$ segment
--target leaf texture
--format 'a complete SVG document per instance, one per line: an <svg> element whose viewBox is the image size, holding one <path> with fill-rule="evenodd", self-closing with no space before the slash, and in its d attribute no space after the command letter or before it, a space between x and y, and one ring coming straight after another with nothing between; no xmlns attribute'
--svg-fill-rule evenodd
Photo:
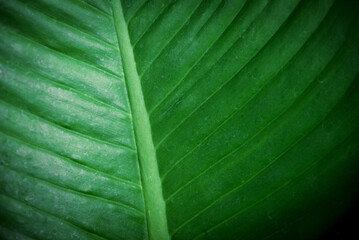
<svg viewBox="0 0 359 240"><path fill-rule="evenodd" d="M0 0L0 237L6 239L276 239L316 239L353 203L357 195L359 140L359 25L357 1L325 0L211 0L207 1L133 0Z"/></svg>
<svg viewBox="0 0 359 240"><path fill-rule="evenodd" d="M110 3L104 2L104 9L94 6L90 2L72 1L1 1L1 8L1 101L0 105L1 131L1 211L4 227L10 231L17 232L35 239L141 239L147 237L145 210L131 114L122 65Z"/></svg>

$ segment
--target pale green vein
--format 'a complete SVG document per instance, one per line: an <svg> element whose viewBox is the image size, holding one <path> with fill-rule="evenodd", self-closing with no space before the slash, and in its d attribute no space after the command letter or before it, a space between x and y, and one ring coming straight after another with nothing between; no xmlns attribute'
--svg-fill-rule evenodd
<svg viewBox="0 0 359 240"><path fill-rule="evenodd" d="M300 179L300 177L311 171L316 165L331 153L334 151L329 151L329 152L322 157L321 157L317 160L313 161L311 165L304 169L301 173L284 183L273 191L269 193L264 197L255 202L247 207L235 213L231 216L223 220L219 223L211 227L211 228L200 234L194 238L192 239L198 239L208 233L219 227L227 222L249 210L253 207L264 201L272 196L276 193L280 191L287 186L294 183L295 180ZM337 144L336 147L337 147L341 144L347 140L347 138Z"/></svg>
<svg viewBox="0 0 359 240"><path fill-rule="evenodd" d="M69 129L50 119L47 119L42 116L32 113L27 110L19 108L20 107L13 105L9 100L5 99L0 96L0 106L4 104L7 108L11 108L16 111L20 111L23 114L25 114L34 119L48 125L61 131L67 134L77 136L82 138L91 140L95 142L121 149L121 150L126 151L134 152L136 150L130 146L120 143L112 143L94 136L91 136L73 129Z"/></svg>
<svg viewBox="0 0 359 240"><path fill-rule="evenodd" d="M250 142L266 130L286 113L290 110L290 109L295 103L294 101L293 103L289 105L285 108L277 115L272 119L265 124L261 129L237 147L226 154L219 159L204 170L198 174L186 183L184 184L180 187L166 199L166 203L168 201L181 191L183 189L199 178L207 172L225 159L232 154L239 151L244 146L248 143ZM303 91L301 95L297 98L296 102L301 101L301 100L306 92L313 85L308 85ZM312 82L318 78L319 74L310 82ZM329 68L327 67L330 66L330 63L329 62L325 68Z"/></svg>
<svg viewBox="0 0 359 240"><path fill-rule="evenodd" d="M103 75L112 77L119 80L119 81L123 81L123 80L120 76L109 71L98 67L89 63L74 57L68 54L55 49L44 44L34 39L30 38L23 34L19 32L16 32L5 27L6 31L6 34L14 36L28 42L28 44L32 44L39 47L43 48L57 56L63 57L69 60L69 61L73 61L78 63L103 74ZM4 25L0 24L0 27L4 27ZM2 37L8 37L3 35L2 35ZM3 32L0 33L3 34Z"/></svg>
<svg viewBox="0 0 359 240"><path fill-rule="evenodd" d="M55 189L85 198L98 200L112 205L117 206L130 212L142 216L143 214L142 210L139 209L135 207L129 205L123 202L111 200L106 198L102 196L97 195L83 192L82 191L67 187L62 186L57 183L44 179L38 177L24 172L0 163L0 167L3 167L12 171L27 178L36 180L38 182Z"/></svg>
<svg viewBox="0 0 359 240"><path fill-rule="evenodd" d="M167 47L173 40L189 22L190 20L197 10L202 3L202 1L201 0L193 10L192 12L186 19L180 28L178 28L176 32L169 38L161 48L159 52L154 57L146 67L142 70L141 77L145 75L149 70L152 66L153 64L159 57Z"/></svg>
<svg viewBox="0 0 359 240"><path fill-rule="evenodd" d="M2 197L3 198L7 198L7 200L12 201L27 208L29 208L35 212L46 217L57 220L63 223L80 231L87 234L92 235L98 239L102 239L106 240L106 238L95 233L76 224L64 219L36 207L32 206L25 202L8 195L9 194L0 193L0 201ZM16 214L19 214L15 212L10 210L9 210L6 211Z"/></svg>
<svg viewBox="0 0 359 240"><path fill-rule="evenodd" d="M244 4L238 11L236 14L227 26L220 32L218 34L211 44L209 44L209 45L205 51L200 55L192 65L192 66L188 68L187 72L182 76L172 88L156 105L149 110L149 115L151 115L155 109L156 110L175 90L185 81L186 78L192 71L200 62L212 48L216 44L217 44L219 40L222 36L227 30L235 21L235 20L241 12L241 9L242 11Z"/></svg>
<svg viewBox="0 0 359 240"><path fill-rule="evenodd" d="M4 58L0 55L0 67L2 67L1 65L11 68L17 71L26 71L26 72L35 74L41 77L42 81L50 83L57 87L63 89L61 90L68 91L74 93L87 101L95 104L99 104L105 107L124 115L125 116L131 119L131 115L123 109L119 107L116 107L105 102L100 99L82 92L77 89L65 84L66 83L58 82L48 76L44 75L39 72L37 72L32 69L31 70L19 64L20 63L9 62ZM1 86L1 82L0 80L0 84Z"/></svg>
<svg viewBox="0 0 359 240"><path fill-rule="evenodd" d="M168 9L168 5L166 5L166 6L162 8L162 9L159 13L159 14L155 16L151 22L144 30L142 34L138 36L138 38L134 43L133 41L133 46L134 48L137 44L148 31L151 27L163 13L164 11ZM130 19L132 20L135 16L134 17ZM168 3L169 5L169 2ZM129 23L130 25L130 22Z"/></svg>
<svg viewBox="0 0 359 240"><path fill-rule="evenodd" d="M27 140L23 139L18 136L12 136L7 134L2 131L0 131L0 135L3 135L10 139L35 150L40 151L44 153L49 154L53 156L71 164L75 164L84 169L87 171L93 171L96 175L100 175L101 177L117 181L131 186L136 188L140 190L141 186L135 183L123 178L121 178L117 176L111 175L107 173L87 165L72 158L67 157L63 155L61 155L49 149L47 149L38 145L37 145L33 142L28 142Z"/></svg>
<svg viewBox="0 0 359 240"><path fill-rule="evenodd" d="M68 23L61 21L50 16L46 13L35 7L28 7L21 2L17 1L8 1L12 3L18 4L18 6L13 6L16 7L20 7L24 9L30 10L31 12L35 12L38 16L42 16L51 22L52 24L61 26L68 29L72 29L73 30L81 35L83 35L87 36L87 39L95 40L95 41L99 42L104 45L105 45L113 50L118 51L118 50L115 46L108 42L89 32L83 30Z"/></svg>
<svg viewBox="0 0 359 240"><path fill-rule="evenodd" d="M285 149L278 155L269 161L269 163L261 169L255 173L249 178L244 182L235 187L217 198L213 201L207 206L190 218L181 225L176 229L172 232L173 236L175 233L186 225L193 220L193 219L201 214L217 203L219 202L237 190L242 188L249 183L259 175L275 163L283 156L296 146L296 144L297 144L320 126L321 123L326 119L327 115L323 118L315 125L304 134L300 137L297 139Z"/></svg>
<svg viewBox="0 0 359 240"><path fill-rule="evenodd" d="M82 3L92 9L93 9L104 16L112 18L112 16L108 13L94 6L86 1L82 1Z"/></svg>
<svg viewBox="0 0 359 240"><path fill-rule="evenodd" d="M130 105L133 116L133 123L141 174L141 178L146 208L146 212L149 235L150 239L162 240L166 239L170 239L167 226L167 221L166 217L165 204L162 193L162 188L158 169L155 149L153 144L150 124L143 97L140 80L136 69L134 56L132 47L130 42L127 25L123 13L120 0L114 0L112 4L115 24L123 65Z"/></svg>
<svg viewBox="0 0 359 240"><path fill-rule="evenodd" d="M180 127L181 127L184 122L188 120L191 116L212 98L217 93L222 90L225 85L232 80L251 62L256 58L259 54L272 40L276 35L275 32L257 51L252 58L230 77L225 81L213 92L205 99L200 103L199 103L197 107L186 116L163 137L156 145L156 149L158 149L169 136L176 130ZM289 20L291 15L288 15L284 22L283 22L279 25L282 26L286 24ZM231 49L231 48L232 47L228 48L226 52L222 54L222 56L215 62L217 62L224 57L227 52ZM239 42L239 40L232 44L232 46L237 43ZM264 8L268 8L268 4L267 6Z"/></svg>
<svg viewBox="0 0 359 240"><path fill-rule="evenodd" d="M209 138L215 133L230 120L232 119L232 117L243 109L251 102L267 87L277 79L279 75L291 62L302 50L303 52L303 48L307 43L309 41L307 41L303 43L303 44L293 56L282 66L272 78L268 79L267 80L265 84L256 92L250 97L249 97L247 101L243 103L243 105L238 107L238 108L231 112L229 116L227 117L216 127L208 134L195 146L184 155L177 160L169 169L169 170L165 172L161 178L162 180L165 179L168 174L169 173L180 163L189 155L195 151L198 148ZM314 30L308 37L309 40L315 32ZM275 117L273 121L276 119ZM270 123L272 122L271 120Z"/></svg>
<svg viewBox="0 0 359 240"><path fill-rule="evenodd" d="M127 22L128 22L128 26L129 25L131 21L140 11L146 7L146 5L147 3L148 5L149 1L144 1L136 10L132 15L133 16L130 16Z"/></svg>

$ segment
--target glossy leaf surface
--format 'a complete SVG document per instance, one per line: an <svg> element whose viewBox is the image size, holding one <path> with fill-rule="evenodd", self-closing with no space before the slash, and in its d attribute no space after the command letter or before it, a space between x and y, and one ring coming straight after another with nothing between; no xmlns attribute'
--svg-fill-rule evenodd
<svg viewBox="0 0 359 240"><path fill-rule="evenodd" d="M0 237L6 239L307 239L316 238L326 231L354 200L357 193L359 140L359 5L358 1L322 0L212 0L206 1L134 0L0 0Z"/></svg>

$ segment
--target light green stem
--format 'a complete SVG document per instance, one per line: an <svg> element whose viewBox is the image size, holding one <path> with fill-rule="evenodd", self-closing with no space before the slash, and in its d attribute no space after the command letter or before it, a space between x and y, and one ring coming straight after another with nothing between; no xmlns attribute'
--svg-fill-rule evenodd
<svg viewBox="0 0 359 240"><path fill-rule="evenodd" d="M149 236L152 240L163 240L170 239L167 226L167 222L165 208L165 203L163 198L161 182L158 169L155 149L153 144L150 124L148 114L145 105L140 81L135 64L133 49L130 42L127 25L125 21L120 0L113 0L113 11L116 29L123 65L126 82L133 118L133 122L141 173L141 178L143 187Z"/></svg>

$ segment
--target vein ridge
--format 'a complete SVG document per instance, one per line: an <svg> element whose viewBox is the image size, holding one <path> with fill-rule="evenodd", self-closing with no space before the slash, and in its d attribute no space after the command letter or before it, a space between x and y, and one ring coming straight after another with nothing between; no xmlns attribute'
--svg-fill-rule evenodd
<svg viewBox="0 0 359 240"><path fill-rule="evenodd" d="M162 187L157 163L156 152L154 147L148 113L146 109L139 76L136 67L133 49L130 41L128 29L124 16L120 0L114 0L112 4L115 25L120 51L122 59L125 78L132 115L134 132L139 162L139 166L145 204L145 208L147 221L148 233L150 239L157 239L161 240L170 239L167 224L166 209L162 191Z"/></svg>

